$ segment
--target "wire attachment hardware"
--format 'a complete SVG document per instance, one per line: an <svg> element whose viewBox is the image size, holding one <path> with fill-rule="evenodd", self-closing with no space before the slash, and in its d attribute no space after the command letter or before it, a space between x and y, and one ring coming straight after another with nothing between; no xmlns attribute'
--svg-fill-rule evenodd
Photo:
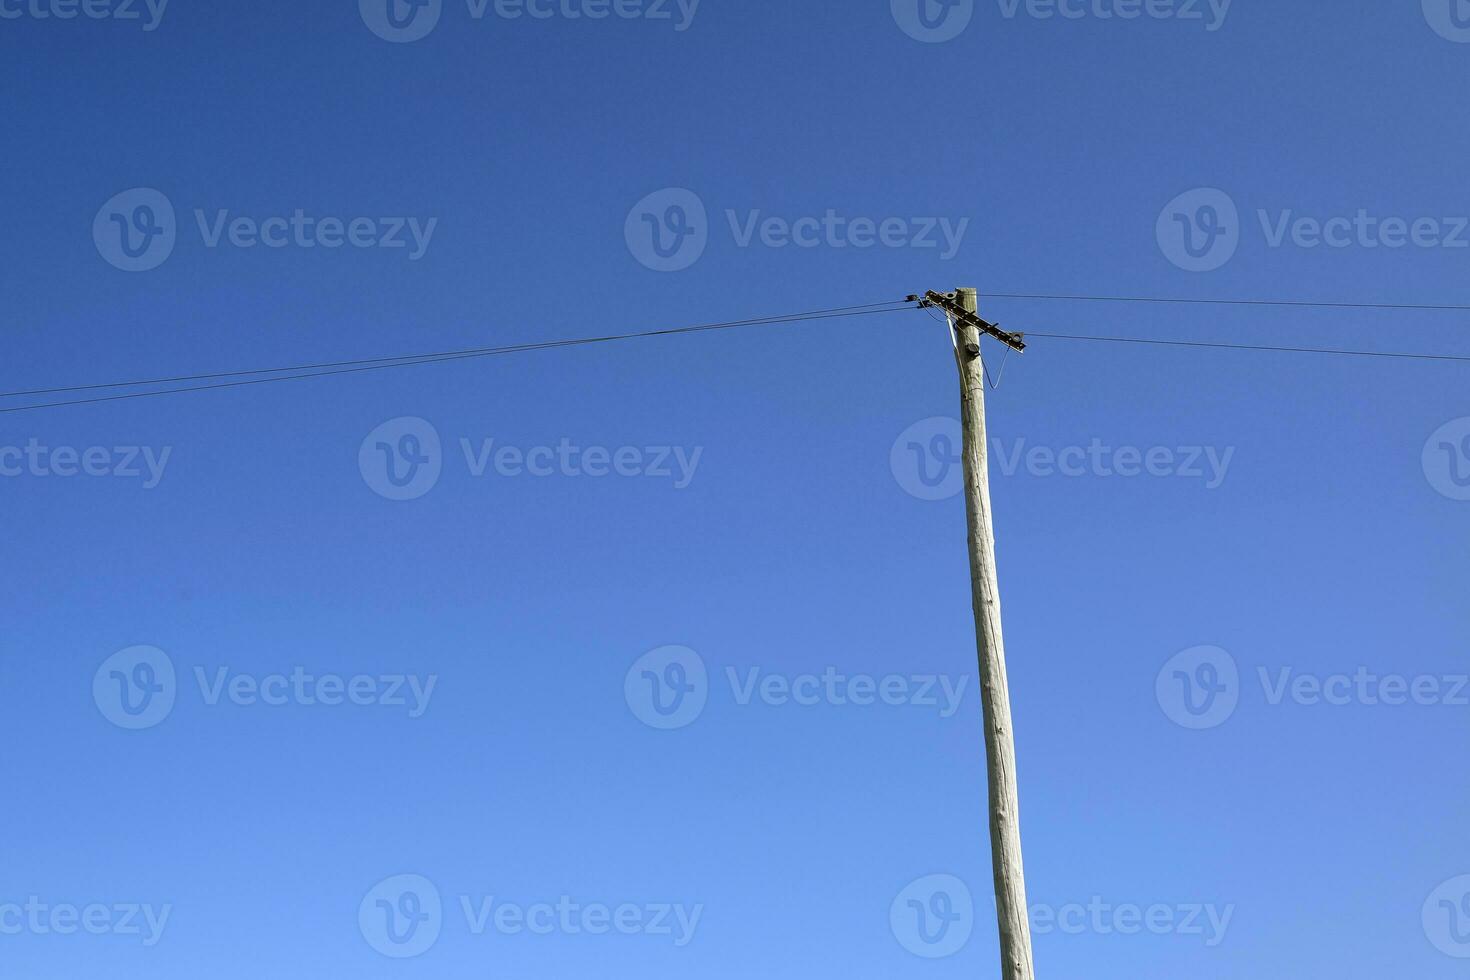
<svg viewBox="0 0 1470 980"><path fill-rule="evenodd" d="M960 307L955 293L940 293L928 290L923 297L911 296L908 300L918 302L921 308L937 307L943 310L956 321L976 327L981 333L990 335L1017 352L1024 352L1026 348L1023 334L1002 330L998 324L986 321ZM966 352L978 357L978 350Z"/></svg>

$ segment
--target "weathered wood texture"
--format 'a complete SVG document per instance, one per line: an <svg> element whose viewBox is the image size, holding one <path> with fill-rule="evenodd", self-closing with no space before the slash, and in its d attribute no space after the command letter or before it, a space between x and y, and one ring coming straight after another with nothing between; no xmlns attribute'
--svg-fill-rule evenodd
<svg viewBox="0 0 1470 980"><path fill-rule="evenodd" d="M983 709L990 808L989 818L1003 980L1035 980L1021 845L1015 748L1003 637L989 482L984 369L979 353L980 335L975 326L960 324L956 354L962 392L963 461L968 521L968 537ZM958 302L966 311L978 313L976 289L959 289Z"/></svg>

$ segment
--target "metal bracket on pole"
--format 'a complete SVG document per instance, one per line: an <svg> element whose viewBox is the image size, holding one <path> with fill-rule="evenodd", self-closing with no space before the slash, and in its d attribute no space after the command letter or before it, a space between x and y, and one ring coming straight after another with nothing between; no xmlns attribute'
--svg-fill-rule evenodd
<svg viewBox="0 0 1470 980"><path fill-rule="evenodd" d="M956 321L976 327L981 333L991 336L1018 352L1025 352L1024 334L1002 330L998 324L986 321L960 307L955 293L941 293L928 290L923 297L909 295L908 300L919 303L920 308L938 307Z"/></svg>

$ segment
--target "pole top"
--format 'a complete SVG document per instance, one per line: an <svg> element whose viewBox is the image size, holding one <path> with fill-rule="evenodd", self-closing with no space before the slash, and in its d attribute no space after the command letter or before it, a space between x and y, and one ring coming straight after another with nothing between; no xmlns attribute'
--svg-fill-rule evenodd
<svg viewBox="0 0 1470 980"><path fill-rule="evenodd" d="M1026 345L1022 334L1002 330L998 324L988 322L979 317L971 307L975 306L976 289L967 287L961 287L954 292L949 293L927 292L920 302L920 306L937 307L944 310L957 321L976 328L980 332L999 340L1015 351L1024 352ZM965 303L966 298L971 302Z"/></svg>

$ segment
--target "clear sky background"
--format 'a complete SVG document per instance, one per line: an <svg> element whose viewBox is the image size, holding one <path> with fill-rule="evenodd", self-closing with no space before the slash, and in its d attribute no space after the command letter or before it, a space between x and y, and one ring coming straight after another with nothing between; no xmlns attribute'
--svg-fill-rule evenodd
<svg viewBox="0 0 1470 980"><path fill-rule="evenodd" d="M980 717L960 498L925 499L900 434L959 407L946 328L916 311L0 415L0 447L170 451L161 479L73 475L4 455L0 650L0 972L17 978L934 977L996 975ZM917 12L879 0L705 0L682 32L680 19L509 19L446 0L432 32L406 44L383 40L354 2L168 3L160 21L39 17L19 0L0 3L0 215L3 391L557 339L885 301L926 289L978 286L983 311L1014 330L1470 353L1466 313L1041 302L986 294L1038 293L1470 305L1470 248L1273 245L1258 216L1434 218L1448 238L1469 210L1464 100L1470 57L1446 5L1235 1L1224 18L1045 18L985 0L953 40L918 41ZM1470 939L1466 697L1470 521L1467 365L1085 344L1037 339L990 396L992 433L1005 449L1168 448L1232 453L1223 479L997 467L994 487L1031 901L1083 927L1036 928L1041 977L1462 977ZM694 937L472 931L459 901L703 906ZM427 249L209 246L195 218L289 216L438 219ZM210 703L195 674L263 677L309 674L436 677L428 706ZM700 451L689 485L664 476L473 474L460 443L625 448ZM821 217L968 221L959 248L741 245L729 219ZM924 704L741 703L727 676L939 676L966 687L953 715ZM688 268L664 273L624 233L642 198L685 188L706 208L707 248ZM1156 224L1173 198L1217 188L1238 208L1235 252L1214 271L1188 272ZM636 660L670 644L692 649L707 670L702 714L664 731L624 686ZM171 713L137 732L108 720L106 660L139 644L163 650L176 670ZM406 960L373 949L374 888L403 873L429 880L443 901L437 942ZM152 271L125 272L107 260L112 197L153 188L175 208L173 252ZM414 500L388 500L372 431L396 418L423 418L440 438L438 482ZM4 914L34 896L48 906L170 906L163 936L54 934ZM928 946L904 925L910 884L933 874L959 879L976 903L968 941ZM1356 685L1340 705L1272 697L1259 674L1324 680L1360 672L1434 681L1436 703L1388 705ZM1224 652L1227 716L1186 728L1170 658L1208 644ZM1130 930L1129 905L1173 925Z"/></svg>

